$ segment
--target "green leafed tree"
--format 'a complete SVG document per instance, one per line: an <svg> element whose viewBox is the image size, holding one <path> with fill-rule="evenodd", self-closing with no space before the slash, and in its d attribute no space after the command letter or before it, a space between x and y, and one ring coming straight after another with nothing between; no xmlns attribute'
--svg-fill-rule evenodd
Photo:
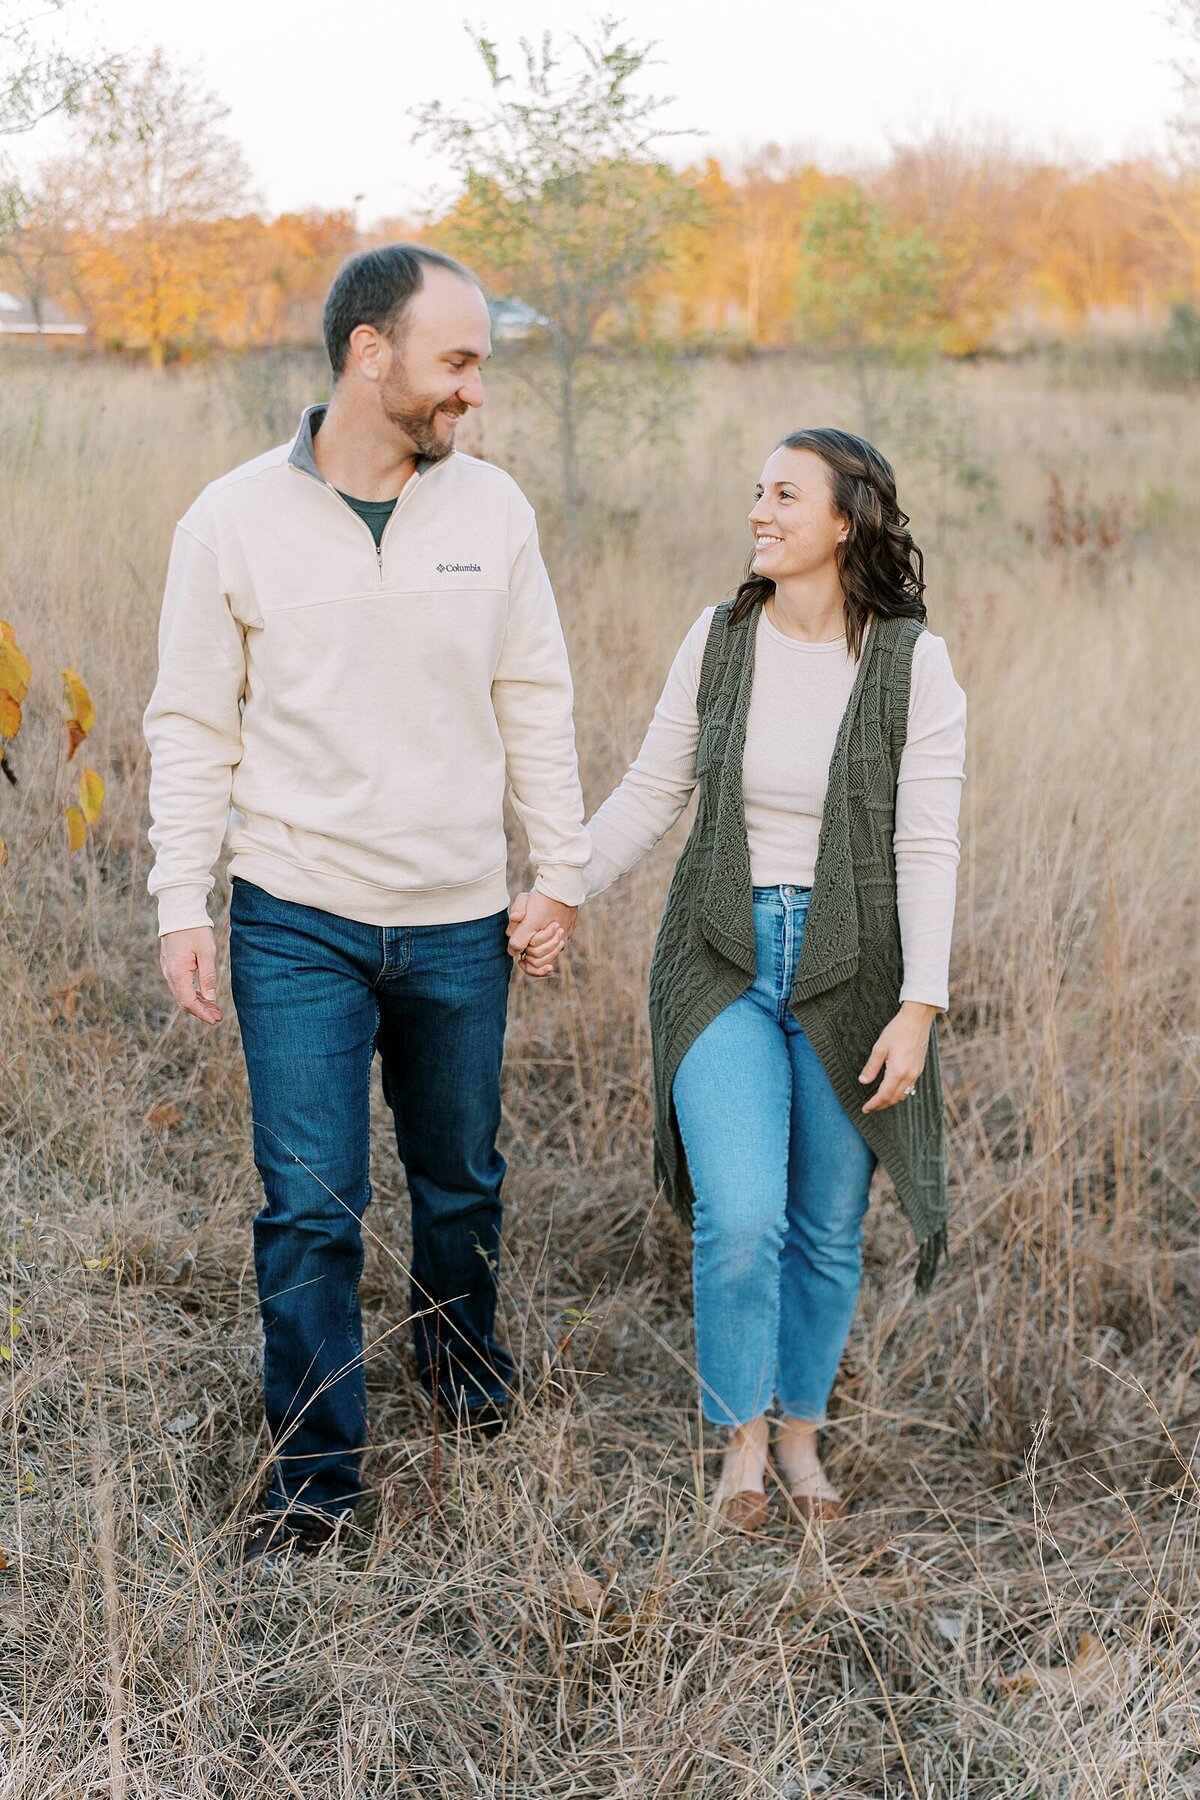
<svg viewBox="0 0 1200 1800"><path fill-rule="evenodd" d="M77 112L88 91L103 93L111 102L116 90L117 66L114 60L79 56L64 50L56 40L56 21L67 11L69 0L0 0L0 140L29 132L46 117L58 111ZM0 153L0 237L22 224L29 206L8 159Z"/></svg>
<svg viewBox="0 0 1200 1800"><path fill-rule="evenodd" d="M819 347L863 353L881 351L893 356L922 355L935 345L941 322L938 293L938 251L919 229L903 234L892 229L885 208L857 189L816 200L806 233L799 301L802 340Z"/></svg>
<svg viewBox="0 0 1200 1800"><path fill-rule="evenodd" d="M845 354L854 374L866 430L873 430L890 369L926 362L937 346L943 319L939 298L939 257L937 249L919 229L900 233L890 222L885 208L855 187L815 201L806 232L798 294L799 334L804 344Z"/></svg>
<svg viewBox="0 0 1200 1800"><path fill-rule="evenodd" d="M66 10L67 0L0 0L0 137L26 132L52 113L64 108L71 110L79 105L86 88L112 71L112 65L74 56L56 45L47 25Z"/></svg>
<svg viewBox="0 0 1200 1800"><path fill-rule="evenodd" d="M635 334L635 304L653 278L669 266L682 225L696 215L690 184L655 153L664 101L635 91L653 46L630 43L615 20L603 19L590 40L572 35L564 57L548 33L536 47L523 39L520 77L504 72L496 44L475 32L470 34L490 78L490 98L478 113L454 112L438 101L416 109L417 138L434 138L461 186L460 197L438 227L438 239L480 273L494 296L521 301L540 321L530 355L520 358L520 371L549 407L557 436L568 539L572 544L584 498L584 466L606 437L624 445L656 427L678 398L677 386L646 359L622 360L611 352Z"/></svg>

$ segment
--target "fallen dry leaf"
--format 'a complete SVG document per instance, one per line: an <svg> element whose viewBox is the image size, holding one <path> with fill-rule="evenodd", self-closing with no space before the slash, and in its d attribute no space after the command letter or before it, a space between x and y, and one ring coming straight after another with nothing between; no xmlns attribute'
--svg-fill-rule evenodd
<svg viewBox="0 0 1200 1800"><path fill-rule="evenodd" d="M1130 1651L1110 1652L1099 1638L1089 1632L1082 1632L1078 1651L1074 1663L1045 1670L1031 1668L1002 1679L1001 1684L1008 1694L1021 1695L1039 1692L1048 1696L1075 1700L1088 1705L1116 1702L1136 1672L1136 1656Z"/></svg>
<svg viewBox="0 0 1200 1800"><path fill-rule="evenodd" d="M68 1024L73 1022L84 977L82 975L61 986L47 990L47 994L52 1006L52 1017Z"/></svg>
<svg viewBox="0 0 1200 1800"><path fill-rule="evenodd" d="M182 1122L183 1113L175 1102L163 1102L152 1107L146 1115L146 1123L154 1130L165 1133L175 1128Z"/></svg>
<svg viewBox="0 0 1200 1800"><path fill-rule="evenodd" d="M585 1572L576 1561L561 1577L560 1588L563 1597L573 1606L598 1614L604 1610L604 1587L599 1581Z"/></svg>

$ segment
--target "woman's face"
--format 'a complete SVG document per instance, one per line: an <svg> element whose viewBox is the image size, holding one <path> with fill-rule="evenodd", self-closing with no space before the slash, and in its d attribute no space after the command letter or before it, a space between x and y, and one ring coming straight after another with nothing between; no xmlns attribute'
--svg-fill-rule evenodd
<svg viewBox="0 0 1200 1800"><path fill-rule="evenodd" d="M752 572L777 581L809 574L834 561L837 547L847 534L850 520L832 509L832 473L822 458L811 450L780 447L767 459L757 490L758 499L748 518L755 542Z"/></svg>

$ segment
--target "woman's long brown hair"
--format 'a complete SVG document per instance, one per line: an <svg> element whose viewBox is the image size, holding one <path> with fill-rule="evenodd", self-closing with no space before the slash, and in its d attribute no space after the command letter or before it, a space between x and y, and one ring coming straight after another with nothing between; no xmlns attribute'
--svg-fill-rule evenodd
<svg viewBox="0 0 1200 1800"><path fill-rule="evenodd" d="M898 504L894 471L885 457L867 440L836 428L814 428L792 432L776 447L812 451L830 468L832 510L850 520L849 532L836 553L843 594L846 641L851 656L858 658L870 616L926 618L923 554L908 531L909 517ZM745 579L736 591L729 623L739 623L775 592L774 580L752 573L753 556Z"/></svg>

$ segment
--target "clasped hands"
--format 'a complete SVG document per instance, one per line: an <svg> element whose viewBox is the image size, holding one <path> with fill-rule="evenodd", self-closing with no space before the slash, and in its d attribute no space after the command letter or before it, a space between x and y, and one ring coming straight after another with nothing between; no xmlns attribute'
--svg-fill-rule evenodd
<svg viewBox="0 0 1200 1800"><path fill-rule="evenodd" d="M575 929L579 908L567 906L535 890L520 892L511 903L507 931L509 954L527 976L546 978L552 973L558 958Z"/></svg>

